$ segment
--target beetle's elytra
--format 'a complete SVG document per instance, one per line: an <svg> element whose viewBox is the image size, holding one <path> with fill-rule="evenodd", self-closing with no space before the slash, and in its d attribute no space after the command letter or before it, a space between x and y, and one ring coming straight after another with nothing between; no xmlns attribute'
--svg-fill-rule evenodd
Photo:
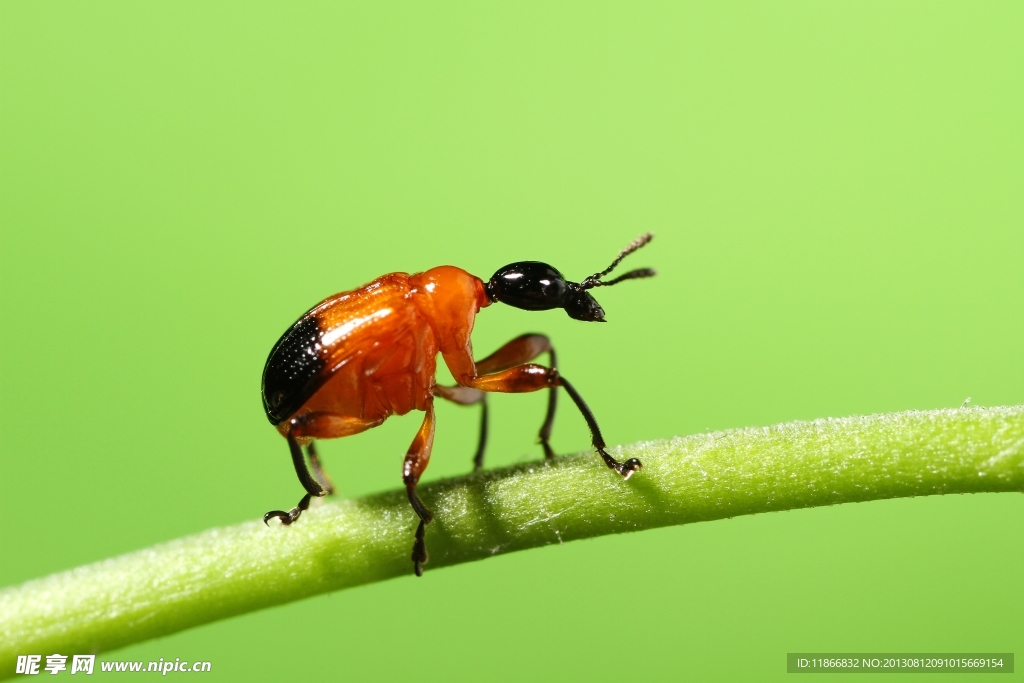
<svg viewBox="0 0 1024 683"><path fill-rule="evenodd" d="M606 269L577 283L566 280L559 271L544 262L516 262L499 269L488 282L454 266L440 266L418 274L394 273L381 276L363 287L331 296L306 313L282 335L271 351L263 372L262 393L266 416L288 442L296 473L306 493L294 509L266 512L264 522L277 516L285 526L295 522L313 498L326 495L334 490L321 465L314 444L315 440L348 436L376 426L394 414L403 415L413 410L425 411L424 419L403 464L403 478L411 504L419 519L411 558L418 576L427 560L424 529L433 516L416 495L416 486L429 461L434 433L433 398L438 397L463 405L482 404L481 434L473 465L481 468L487 433L486 392L520 393L548 389L550 402L538 437L547 458L555 457L549 443L559 386L565 389L590 427L593 445L608 466L627 479L643 465L635 457L621 463L609 455L595 417L575 388L558 372L554 350L547 336L531 333L515 338L481 361L474 361L470 337L478 310L497 302L532 311L562 308L575 320L604 322L605 313L588 290L656 274L650 268L635 269L609 281L602 280L627 256L654 238L649 232L630 243ZM458 384L449 388L435 383L436 357L439 352ZM546 352L550 360L549 368L530 362ZM312 472L307 467L301 447L305 446Z"/></svg>

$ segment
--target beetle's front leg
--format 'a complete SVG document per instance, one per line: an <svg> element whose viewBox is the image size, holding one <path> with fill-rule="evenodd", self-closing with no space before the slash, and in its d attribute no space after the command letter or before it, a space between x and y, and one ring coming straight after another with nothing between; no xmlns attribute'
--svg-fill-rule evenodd
<svg viewBox="0 0 1024 683"><path fill-rule="evenodd" d="M411 559L414 564L414 571L417 576L422 576L423 566L428 560L425 544L425 526L431 522L432 514L423 504L416 492L418 481L428 465L433 443L435 422L432 398L427 406L425 418L407 453L403 465L403 478L411 505L419 518Z"/></svg>
<svg viewBox="0 0 1024 683"><path fill-rule="evenodd" d="M621 463L613 458L606 450L606 445L595 417L581 396L569 382L555 369L533 364L525 364L494 374L459 378L460 384L488 392L523 393L559 386L565 389L583 416L591 432L593 445L608 466L626 479L643 467L642 463L635 457Z"/></svg>

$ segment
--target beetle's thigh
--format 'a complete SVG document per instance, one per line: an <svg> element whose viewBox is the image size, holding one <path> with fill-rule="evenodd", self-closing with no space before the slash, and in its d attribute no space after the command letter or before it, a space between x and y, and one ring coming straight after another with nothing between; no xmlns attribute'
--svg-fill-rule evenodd
<svg viewBox="0 0 1024 683"><path fill-rule="evenodd" d="M385 418L372 419L356 418L323 412L305 414L296 418L290 429L290 434L297 439L323 439L338 438L353 435L377 426L383 422Z"/></svg>
<svg viewBox="0 0 1024 683"><path fill-rule="evenodd" d="M497 373L529 362L546 352L552 352L552 365L554 365L553 352L549 338L545 335L534 333L529 333L520 336L508 342L493 353L475 363L477 374L481 375Z"/></svg>
<svg viewBox="0 0 1024 683"><path fill-rule="evenodd" d="M460 405L471 405L482 401L484 397L484 393L479 390L458 385L450 387L441 385L434 385L433 392L434 395L450 401Z"/></svg>

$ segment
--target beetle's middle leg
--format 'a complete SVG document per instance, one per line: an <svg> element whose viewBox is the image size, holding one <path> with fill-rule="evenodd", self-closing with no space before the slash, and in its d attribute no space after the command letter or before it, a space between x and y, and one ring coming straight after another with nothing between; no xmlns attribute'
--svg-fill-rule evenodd
<svg viewBox="0 0 1024 683"><path fill-rule="evenodd" d="M306 492L297 505L289 511L271 510L264 515L263 520L267 525L270 519L276 517L286 526L297 520L303 511L307 510L313 497L322 497L333 491L333 486L323 470L318 455L311 439L318 438L334 438L355 434L380 424L383 420L366 420L345 417L328 413L307 413L290 420L286 438L294 467L299 480ZM315 476L307 469L300 441L310 440L306 447Z"/></svg>
<svg viewBox="0 0 1024 683"><path fill-rule="evenodd" d="M420 520L417 529L411 558L414 564L414 571L417 576L422 576L423 570L422 565L428 561L425 544L425 526L431 522L432 514L423 504L416 492L417 483L428 465L433 443L435 422L432 399L427 405L425 418L407 453L403 464L402 479L406 486L410 503Z"/></svg>
<svg viewBox="0 0 1024 683"><path fill-rule="evenodd" d="M550 368L557 369L556 355L548 336L536 333L527 333L508 342L491 354L475 363L477 375L495 374L529 362L546 352L549 354ZM482 402L481 432L478 449L474 459L474 470L482 469L487 436L488 418L486 395L481 391L462 386L450 387L437 386L434 391L437 395L463 405L469 405L478 402ZM550 440L557 402L557 386L551 386L549 394L546 416L538 435L538 439L548 460L554 458L555 454L550 445Z"/></svg>
<svg viewBox="0 0 1024 683"><path fill-rule="evenodd" d="M481 403L481 413L480 432L477 449L473 459L475 471L481 469L488 436L488 406L485 393L476 389L456 385L452 387L436 385L432 391L435 395L460 405L471 405Z"/></svg>

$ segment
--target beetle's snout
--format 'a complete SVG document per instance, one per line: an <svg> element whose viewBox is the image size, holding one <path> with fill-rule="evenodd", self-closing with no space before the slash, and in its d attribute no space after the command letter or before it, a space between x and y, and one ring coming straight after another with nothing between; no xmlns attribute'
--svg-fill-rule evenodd
<svg viewBox="0 0 1024 683"><path fill-rule="evenodd" d="M603 309L590 293L581 289L577 285L571 290L564 308L569 316L573 319L590 322L605 322L605 313Z"/></svg>

